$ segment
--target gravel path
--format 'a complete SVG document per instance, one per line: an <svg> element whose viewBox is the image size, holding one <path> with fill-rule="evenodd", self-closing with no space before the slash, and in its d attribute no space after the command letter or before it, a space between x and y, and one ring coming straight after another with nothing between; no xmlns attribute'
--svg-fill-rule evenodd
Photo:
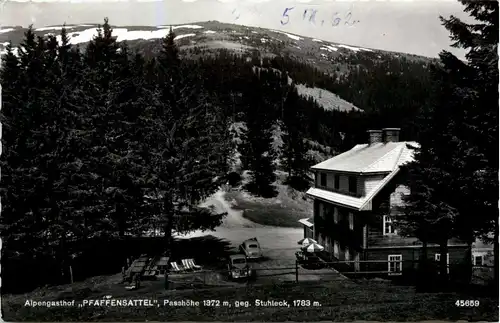
<svg viewBox="0 0 500 323"><path fill-rule="evenodd" d="M258 224L246 219L242 215L242 211L233 209L228 201L224 200L224 191L219 191L203 204L206 206L212 205L217 212L227 212L227 215L222 225L218 227L215 231L195 232L179 237L182 238L188 238L209 235L228 240L236 248L243 241L249 238L256 237L260 243L262 249L266 260L252 264L253 268L258 269L258 280L295 280L295 274L285 274L294 270L292 269L274 271L268 268L285 267L295 267L295 257L294 253L298 250L298 241L303 238L303 230L299 228L290 228L267 226ZM312 280L316 281L325 278L325 270L317 271L315 270L305 270L301 268L299 278L301 280ZM284 275L273 276L275 274L283 272ZM326 271L331 274L331 269Z"/></svg>

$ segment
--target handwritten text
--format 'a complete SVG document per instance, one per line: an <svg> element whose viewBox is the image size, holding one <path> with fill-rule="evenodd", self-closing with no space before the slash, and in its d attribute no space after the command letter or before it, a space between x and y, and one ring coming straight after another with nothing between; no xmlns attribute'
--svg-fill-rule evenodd
<svg viewBox="0 0 500 323"><path fill-rule="evenodd" d="M353 26L361 21L354 19L351 10L348 10L344 12L339 11L329 12L322 10L314 8L308 8L302 9L294 7L285 7L281 15L280 20L281 25L287 25L292 22L292 18L295 14L295 16L300 15L299 19L295 18L294 20L303 22L318 26L330 27L345 26Z"/></svg>

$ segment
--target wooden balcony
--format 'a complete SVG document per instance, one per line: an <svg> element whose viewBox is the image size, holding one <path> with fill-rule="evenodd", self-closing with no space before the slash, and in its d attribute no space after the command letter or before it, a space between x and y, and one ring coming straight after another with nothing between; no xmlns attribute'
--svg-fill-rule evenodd
<svg viewBox="0 0 500 323"><path fill-rule="evenodd" d="M316 188L332 192L344 195L346 195L354 197L359 198L363 196L364 195L356 192L350 192L346 190L341 190L326 186L316 185Z"/></svg>

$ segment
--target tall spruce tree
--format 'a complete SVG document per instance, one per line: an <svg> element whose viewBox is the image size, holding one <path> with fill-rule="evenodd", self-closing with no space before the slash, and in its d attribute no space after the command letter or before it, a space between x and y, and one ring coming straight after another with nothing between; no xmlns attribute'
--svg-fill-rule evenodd
<svg viewBox="0 0 500 323"><path fill-rule="evenodd" d="M475 24L466 24L454 17L442 19L445 26L451 33L456 46L467 49L467 62L461 61L449 52L443 51L440 55L440 63L434 68L433 77L435 88L432 105L422 113L426 116L418 122L420 130L419 141L421 145L420 153L416 154L416 162L408 166L417 196L406 198L410 208L414 200L419 198L418 192L427 192L426 201L438 205L442 205L453 210L453 215L447 219L447 228L451 223L451 235L459 237L471 246L477 237L487 240L488 233L498 237L498 196L490 192L498 190L498 90L498 57L496 53L498 44L498 2L463 2L467 11L479 22ZM442 240L441 244L441 267L445 267L446 249ZM465 259L470 277L471 257L470 252ZM431 214L423 214L426 220L436 218ZM494 273L498 280L498 265ZM498 244L495 242L495 249L498 254ZM435 231L427 228L425 232ZM417 225L421 229L425 229L421 225Z"/></svg>
<svg viewBox="0 0 500 323"><path fill-rule="evenodd" d="M158 59L157 82L154 112L156 117L154 133L150 134L150 140L155 142L156 147L150 147L153 151L151 170L148 180L154 189L161 212L160 221L164 231L166 252L171 255L173 231L184 232L201 228L213 228L220 224L224 214L212 214L211 210L199 207L200 203L218 190L220 183L229 166L227 162L230 139L227 120L223 116L220 109L211 105L201 85L203 84L199 74L179 58L174 34L172 30L163 40L163 46Z"/></svg>
<svg viewBox="0 0 500 323"><path fill-rule="evenodd" d="M499 255L498 236L498 151L498 57L499 22L498 2L494 1L489 2L483 1L478 2L460 1L464 6L464 10L476 21L472 23L466 23L453 16L446 19L441 17L444 27L451 33L450 38L454 41L453 46L467 50L465 63L459 60L449 52L443 51L440 55L443 73L453 80L453 89L447 98L451 103L443 102L441 106L450 105L462 113L453 115L450 122L453 127L454 143L456 150L456 162L447 165L459 175L449 184L453 197L450 201L459 211L456 226L457 235L469 241L477 237L494 245L495 269L495 279L498 286L499 277L498 260ZM471 261L469 255L466 261Z"/></svg>
<svg viewBox="0 0 500 323"><path fill-rule="evenodd" d="M32 117L25 107L26 90L24 72L19 59L14 53L10 43L6 49L6 53L2 58L2 69L0 74L2 86L2 107L1 111L2 133L2 152L1 159L2 181L2 214L0 218L2 232L3 256L15 258L26 254L33 255L35 249L40 242L37 233L39 220L34 217L27 202L32 194L32 188L29 184L29 176L31 159L27 158L31 153L26 144L31 136L30 129ZM27 32L27 36L31 37L31 28Z"/></svg>
<svg viewBox="0 0 500 323"><path fill-rule="evenodd" d="M264 88L260 75L260 70L257 68L250 81L250 85L244 94L245 106L244 118L246 125L246 129L243 134L243 139L245 148L243 152L251 178L245 187L252 193L264 197L271 197L276 195L276 191L273 184L276 179L275 170L274 158L272 146L273 139L272 134L273 119L270 115L269 107L263 99Z"/></svg>
<svg viewBox="0 0 500 323"><path fill-rule="evenodd" d="M310 184L310 179L308 174L310 165L310 161L307 157L307 148L305 140L305 120L298 92L293 83L284 103L285 107L283 113L283 122L285 131L283 135L283 154L282 158L283 164L288 174L287 183L292 187L301 190L308 188Z"/></svg>
<svg viewBox="0 0 500 323"><path fill-rule="evenodd" d="M403 197L404 205L399 209L400 213L393 216L400 233L409 236L416 236L423 244L421 252L420 274L425 276L429 267L427 261L427 243L437 243L440 247L440 272L443 284L447 281L448 266L447 262L448 240L454 236L454 224L457 217L457 210L448 201L449 190L448 186L456 174L446 167L455 157L453 145L450 145L454 137L450 131L450 115L454 112L444 108L439 108L437 102L441 101L450 83L440 81L439 70L434 70L434 81L430 89L431 95L435 104L422 110L416 121L421 129L418 140L419 146L410 148L414 150L414 161L402 167L402 171L406 176L406 185L410 190L410 195ZM421 283L426 283L425 278Z"/></svg>

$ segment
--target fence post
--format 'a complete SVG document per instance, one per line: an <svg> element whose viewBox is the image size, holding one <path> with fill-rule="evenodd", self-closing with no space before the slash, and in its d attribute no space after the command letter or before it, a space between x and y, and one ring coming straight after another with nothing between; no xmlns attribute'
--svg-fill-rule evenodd
<svg viewBox="0 0 500 323"><path fill-rule="evenodd" d="M296 283L298 283L298 262L296 259L295 264L295 269Z"/></svg>

